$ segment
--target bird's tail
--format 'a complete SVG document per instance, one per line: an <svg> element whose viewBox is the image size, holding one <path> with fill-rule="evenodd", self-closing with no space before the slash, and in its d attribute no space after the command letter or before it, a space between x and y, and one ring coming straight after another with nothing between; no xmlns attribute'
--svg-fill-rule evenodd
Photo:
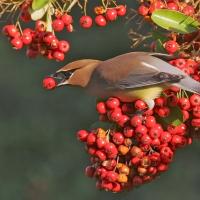
<svg viewBox="0 0 200 200"><path fill-rule="evenodd" d="M197 81L188 76L187 77L183 79L177 84L176 85L185 90L191 92L195 93L200 94L200 82Z"/></svg>

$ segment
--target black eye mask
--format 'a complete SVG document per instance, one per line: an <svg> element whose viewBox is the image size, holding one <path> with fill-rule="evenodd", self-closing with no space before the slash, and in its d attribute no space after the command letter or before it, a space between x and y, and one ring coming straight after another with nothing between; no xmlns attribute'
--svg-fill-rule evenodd
<svg viewBox="0 0 200 200"><path fill-rule="evenodd" d="M74 72L76 70L72 70L68 71L61 71L51 75L49 76L53 78L56 80L57 84L63 83L65 81L69 79Z"/></svg>

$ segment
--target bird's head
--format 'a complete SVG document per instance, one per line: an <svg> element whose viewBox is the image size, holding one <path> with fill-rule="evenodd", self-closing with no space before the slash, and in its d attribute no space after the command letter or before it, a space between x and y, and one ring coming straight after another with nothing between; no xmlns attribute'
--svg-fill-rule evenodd
<svg viewBox="0 0 200 200"><path fill-rule="evenodd" d="M56 82L57 84L57 88L58 86L67 85L71 85L83 87L87 86L87 85L94 70L98 65L100 61L99 60L85 59L84 60L80 60L72 62L59 69L56 73L50 75Z"/></svg>

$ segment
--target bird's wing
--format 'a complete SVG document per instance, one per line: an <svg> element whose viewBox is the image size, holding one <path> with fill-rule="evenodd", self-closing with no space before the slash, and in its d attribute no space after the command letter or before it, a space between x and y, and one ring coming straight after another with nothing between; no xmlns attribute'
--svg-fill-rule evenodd
<svg viewBox="0 0 200 200"><path fill-rule="evenodd" d="M127 77L126 78L119 81L114 84L113 87L116 88L123 90L126 89L130 89L142 87L159 84L169 82L177 82L184 77L172 74L171 74L164 72L154 72L156 73L151 73L135 74L131 74Z"/></svg>
<svg viewBox="0 0 200 200"><path fill-rule="evenodd" d="M184 76L160 71L158 68L152 65L147 60L153 57L147 53L138 53L133 52L116 57L100 63L96 69L94 73L93 79L96 84L101 84L104 89L130 89L153 85L168 82L178 82ZM154 58L157 59L159 58Z"/></svg>

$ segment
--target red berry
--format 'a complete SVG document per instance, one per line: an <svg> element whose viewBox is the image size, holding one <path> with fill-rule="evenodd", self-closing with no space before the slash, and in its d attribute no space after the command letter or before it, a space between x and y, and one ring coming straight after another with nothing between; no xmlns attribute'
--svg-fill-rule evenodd
<svg viewBox="0 0 200 200"><path fill-rule="evenodd" d="M147 108L147 106L145 102L141 100L137 100L135 103L135 108L138 110L143 110Z"/></svg>
<svg viewBox="0 0 200 200"><path fill-rule="evenodd" d="M190 102L188 98L180 98L179 101L180 108L184 110L189 110L190 106Z"/></svg>
<svg viewBox="0 0 200 200"><path fill-rule="evenodd" d="M172 137L171 144L175 146L180 146L182 144L183 140L182 138L184 137L177 135L175 135Z"/></svg>
<svg viewBox="0 0 200 200"><path fill-rule="evenodd" d="M156 9L161 9L165 7L165 5L161 0L158 0L154 1L150 4L149 13L153 13Z"/></svg>
<svg viewBox="0 0 200 200"><path fill-rule="evenodd" d="M45 33L45 34L43 38L43 42L45 42L48 46L51 45L51 44L56 38L54 34L50 32L49 32Z"/></svg>
<svg viewBox="0 0 200 200"><path fill-rule="evenodd" d="M110 182L115 182L117 180L118 176L118 174L116 172L112 171L108 171L106 175L106 179Z"/></svg>
<svg viewBox="0 0 200 200"><path fill-rule="evenodd" d="M155 117L151 116L147 116L145 120L145 125L147 128L151 128L155 126L156 122L156 121Z"/></svg>
<svg viewBox="0 0 200 200"><path fill-rule="evenodd" d="M24 29L22 34L31 34L32 37L34 35L34 31L33 30L29 28L26 28Z"/></svg>
<svg viewBox="0 0 200 200"><path fill-rule="evenodd" d="M87 137L87 145L90 145L91 146L95 144L96 142L96 134L92 133L89 133Z"/></svg>
<svg viewBox="0 0 200 200"><path fill-rule="evenodd" d="M148 130L147 130L146 126L142 125L140 125L136 127L135 132L138 138L139 136L139 138L142 137L144 135L146 135Z"/></svg>
<svg viewBox="0 0 200 200"><path fill-rule="evenodd" d="M166 131L165 131L161 133L160 138L161 143L167 143L171 141L172 137L170 133Z"/></svg>
<svg viewBox="0 0 200 200"><path fill-rule="evenodd" d="M117 120L118 125L122 127L124 127L127 122L128 122L130 118L126 115L121 115L120 119L119 120L118 122Z"/></svg>
<svg viewBox="0 0 200 200"><path fill-rule="evenodd" d="M79 130L77 133L77 137L80 141L85 142L87 140L88 132L85 130Z"/></svg>
<svg viewBox="0 0 200 200"><path fill-rule="evenodd" d="M133 157L131 160L132 165L135 166L136 166L140 163L141 159L138 157Z"/></svg>
<svg viewBox="0 0 200 200"><path fill-rule="evenodd" d="M107 110L106 112L106 106L104 102L98 102L96 106L97 112L100 114L106 114Z"/></svg>
<svg viewBox="0 0 200 200"><path fill-rule="evenodd" d="M141 143L145 145L150 145L152 141L152 139L148 136L150 135L143 135L140 140Z"/></svg>
<svg viewBox="0 0 200 200"><path fill-rule="evenodd" d="M186 67L191 67L195 69L196 70L198 70L198 63L195 61L191 59L187 59L186 63Z"/></svg>
<svg viewBox="0 0 200 200"><path fill-rule="evenodd" d="M196 118L200 118L200 106L197 106L193 108L193 116Z"/></svg>
<svg viewBox="0 0 200 200"><path fill-rule="evenodd" d="M120 192L122 188L121 189L121 185L117 182L114 182L113 185L112 192L116 193Z"/></svg>
<svg viewBox="0 0 200 200"><path fill-rule="evenodd" d="M94 147L88 147L87 150L88 154L89 154L93 156L94 156L96 152L96 148Z"/></svg>
<svg viewBox="0 0 200 200"><path fill-rule="evenodd" d="M124 136L130 138L134 136L134 129L128 126L124 128L123 131Z"/></svg>
<svg viewBox="0 0 200 200"><path fill-rule="evenodd" d="M111 97L112 98L109 98L106 102L106 106L110 109L114 109L118 107L119 107L120 103L119 99Z"/></svg>
<svg viewBox="0 0 200 200"><path fill-rule="evenodd" d="M67 26L73 23L73 19L71 15L65 14L61 17L61 18L64 24Z"/></svg>
<svg viewBox="0 0 200 200"><path fill-rule="evenodd" d="M23 22L27 23L27 22L31 21L31 15L29 13L28 9L22 9L20 16L20 18Z"/></svg>
<svg viewBox="0 0 200 200"><path fill-rule="evenodd" d="M107 9L106 13L105 16L106 14L106 19L109 21L115 21L117 17L117 13L116 9Z"/></svg>
<svg viewBox="0 0 200 200"><path fill-rule="evenodd" d="M150 156L151 164L153 166L157 166L160 162L160 153L156 152L154 154L153 152Z"/></svg>
<svg viewBox="0 0 200 200"><path fill-rule="evenodd" d="M148 15L149 9L149 8L142 4L143 5L140 5L138 9L138 13L143 16L144 16Z"/></svg>
<svg viewBox="0 0 200 200"><path fill-rule="evenodd" d="M147 116L145 117L150 116L154 114L154 111L151 109L149 109L143 112L143 116Z"/></svg>
<svg viewBox="0 0 200 200"><path fill-rule="evenodd" d="M167 107L162 107L160 108L159 108L156 110L154 111L161 117L167 117L170 113L170 109Z"/></svg>
<svg viewBox="0 0 200 200"><path fill-rule="evenodd" d="M95 23L99 26L103 27L106 26L107 22L104 16L102 15L97 15L95 18Z"/></svg>
<svg viewBox="0 0 200 200"><path fill-rule="evenodd" d="M117 161L114 159L110 159L112 160L107 160L102 163L102 166L106 168L108 170L112 170L116 167Z"/></svg>
<svg viewBox="0 0 200 200"><path fill-rule="evenodd" d="M53 54L53 58L57 61L63 61L65 57L64 53L63 53L59 51L55 51Z"/></svg>
<svg viewBox="0 0 200 200"><path fill-rule="evenodd" d="M190 116L189 112L185 110L182 110L183 118L183 120L184 122L188 120Z"/></svg>
<svg viewBox="0 0 200 200"><path fill-rule="evenodd" d="M155 101L155 105L160 107L164 107L166 104L167 103L166 98L162 97L158 97L160 98L156 98Z"/></svg>
<svg viewBox="0 0 200 200"><path fill-rule="evenodd" d="M43 32L46 31L46 23L44 21L40 20L38 20L37 22L36 20L35 29L35 30L39 32Z"/></svg>
<svg viewBox="0 0 200 200"><path fill-rule="evenodd" d="M175 66L181 69L183 69L186 65L186 60L181 58L174 60L174 62Z"/></svg>
<svg viewBox="0 0 200 200"><path fill-rule="evenodd" d="M153 127L149 130L149 134L152 139L154 139L159 138L162 132L162 130L158 128L154 127Z"/></svg>
<svg viewBox="0 0 200 200"><path fill-rule="evenodd" d="M158 172L157 171L156 167L152 167L152 166L148 168L148 173L152 175L154 175Z"/></svg>
<svg viewBox="0 0 200 200"><path fill-rule="evenodd" d="M157 168L157 169L159 172L163 172L168 170L168 165L163 163L161 163Z"/></svg>
<svg viewBox="0 0 200 200"><path fill-rule="evenodd" d="M185 135L187 128L187 126L183 123L175 127L176 130L176 134L181 135Z"/></svg>
<svg viewBox="0 0 200 200"><path fill-rule="evenodd" d="M59 42L57 38L53 38L55 39L52 39L50 46L50 49L53 50L57 50L58 48L58 46Z"/></svg>
<svg viewBox="0 0 200 200"><path fill-rule="evenodd" d="M113 184L110 182L106 180L103 180L101 184L101 187L106 190L111 191L113 188Z"/></svg>
<svg viewBox="0 0 200 200"><path fill-rule="evenodd" d="M58 50L64 53L67 53L69 51L70 47L69 43L67 41L63 40L61 41L59 41L58 46Z"/></svg>
<svg viewBox="0 0 200 200"><path fill-rule="evenodd" d="M60 19L55 19L54 21L53 19L52 26L54 30L54 31L59 32L63 30L64 28L64 22Z"/></svg>
<svg viewBox="0 0 200 200"><path fill-rule="evenodd" d="M130 122L133 127L136 127L142 124L142 117L137 115L136 115L132 117Z"/></svg>
<svg viewBox="0 0 200 200"><path fill-rule="evenodd" d="M98 148L100 149L104 147L107 142L106 139L102 138L97 138L96 143Z"/></svg>
<svg viewBox="0 0 200 200"><path fill-rule="evenodd" d="M31 34L23 34L22 37L23 44L28 45L32 43L32 38Z"/></svg>
<svg viewBox="0 0 200 200"><path fill-rule="evenodd" d="M48 77L44 79L43 82L43 87L48 90L54 89L56 87L56 83L55 79L51 78L52 77Z"/></svg>
<svg viewBox="0 0 200 200"><path fill-rule="evenodd" d="M162 147L160 151L161 159L164 163L168 163L172 161L173 157L173 153L171 149L168 147Z"/></svg>
<svg viewBox="0 0 200 200"><path fill-rule="evenodd" d="M179 46L178 43L172 40L170 40L164 43L164 47L169 54L173 54L174 53L178 50Z"/></svg>
<svg viewBox="0 0 200 200"><path fill-rule="evenodd" d="M197 119L192 119L191 124L193 127L200 127L200 118L195 118Z"/></svg>
<svg viewBox="0 0 200 200"><path fill-rule="evenodd" d="M92 166L87 166L85 169L85 175L89 177L93 177L95 172L95 168Z"/></svg>
<svg viewBox="0 0 200 200"><path fill-rule="evenodd" d="M69 33L73 32L74 29L72 24L70 24L66 26L66 27L67 32L71 32Z"/></svg>
<svg viewBox="0 0 200 200"><path fill-rule="evenodd" d="M190 102L193 107L198 106L200 106L200 95L196 94L192 94L194 95L190 96Z"/></svg>
<svg viewBox="0 0 200 200"><path fill-rule="evenodd" d="M23 42L20 38L16 37L15 39L14 37L11 41L11 43L14 49L15 48L17 50L22 49L23 45Z"/></svg>
<svg viewBox="0 0 200 200"><path fill-rule="evenodd" d="M113 142L117 145L123 144L124 140L124 137L121 133L117 132L113 134L112 137Z"/></svg>
<svg viewBox="0 0 200 200"><path fill-rule="evenodd" d="M193 6L186 5L188 6L184 7L184 9L182 10L184 14L192 16L190 15L193 15L195 12L195 10Z"/></svg>
<svg viewBox="0 0 200 200"><path fill-rule="evenodd" d="M118 151L116 147L113 143L109 142L110 143L105 144L104 149L108 157L108 158L112 159L116 157L118 152Z"/></svg>
<svg viewBox="0 0 200 200"><path fill-rule="evenodd" d="M96 156L97 157L98 157L100 161L105 161L106 159L106 155L103 151L97 150L95 154Z"/></svg>
<svg viewBox="0 0 200 200"><path fill-rule="evenodd" d="M153 139L151 143L151 146L154 147L159 147L161 143L159 139L157 138L155 139Z"/></svg>
<svg viewBox="0 0 200 200"><path fill-rule="evenodd" d="M18 30L15 25L7 25L5 26L4 27L4 32L7 34L9 35L7 36L14 37L18 36L18 32L19 34Z"/></svg>
<svg viewBox="0 0 200 200"><path fill-rule="evenodd" d="M170 2L168 3L167 4L167 8L171 10L175 10L178 11L179 10L179 6L174 2Z"/></svg>
<svg viewBox="0 0 200 200"><path fill-rule="evenodd" d="M92 26L92 18L89 16L82 16L79 21L81 27L88 29L89 28Z"/></svg>
<svg viewBox="0 0 200 200"><path fill-rule="evenodd" d="M117 15L120 16L124 16L126 13L126 6L122 5L118 5L120 6L117 6L116 11L117 9Z"/></svg>
<svg viewBox="0 0 200 200"><path fill-rule="evenodd" d="M110 119L115 122L118 122L120 119L122 115L121 110L122 109L116 109L112 111L111 111L110 115Z"/></svg>

